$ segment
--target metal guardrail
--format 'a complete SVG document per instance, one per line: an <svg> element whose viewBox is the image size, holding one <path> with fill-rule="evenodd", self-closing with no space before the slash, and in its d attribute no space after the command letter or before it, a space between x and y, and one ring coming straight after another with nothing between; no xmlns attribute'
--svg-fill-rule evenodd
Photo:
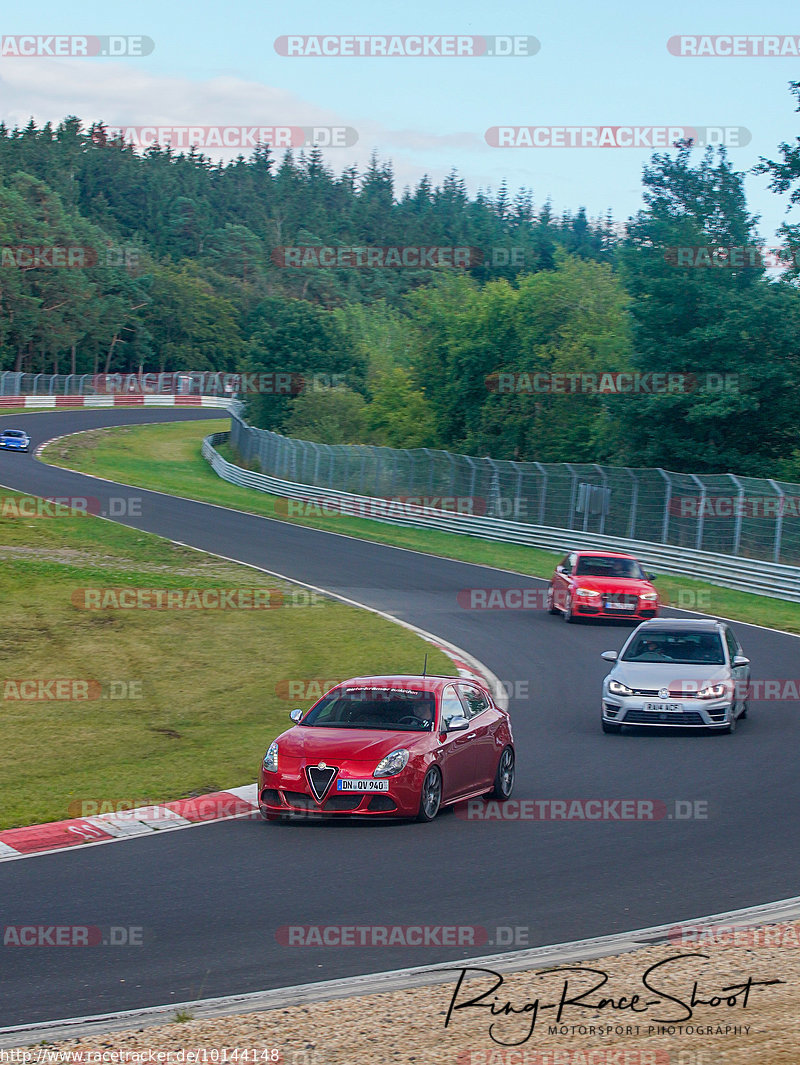
<svg viewBox="0 0 800 1065"><path fill-rule="evenodd" d="M597 464L514 461L462 455L431 449L395 449L370 445L331 445L296 439L233 420L231 442L246 466L256 461L262 473L323 488L387 498L402 496L448 497L472 512L519 523L667 545L693 550L800 566L800 485L741 475L678 473L657 468L610 467Z"/></svg>
<svg viewBox="0 0 800 1065"><path fill-rule="evenodd" d="M464 514L406 502L399 506L394 500L339 491L284 479L245 469L229 462L216 451L215 445L230 440L230 433L218 433L204 439L201 453L218 476L234 484L302 502L297 515L311 507L336 513L369 518L391 524L427 528L560 552L582 547L624 551L634 554L644 563L670 573L791 602L800 602L800 567L786 565L601 534L535 525L475 514Z"/></svg>

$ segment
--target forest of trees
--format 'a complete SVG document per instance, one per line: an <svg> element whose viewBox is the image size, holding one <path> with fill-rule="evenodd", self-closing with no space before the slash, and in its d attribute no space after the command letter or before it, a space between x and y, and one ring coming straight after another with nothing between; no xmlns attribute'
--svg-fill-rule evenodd
<svg viewBox="0 0 800 1065"><path fill-rule="evenodd" d="M275 371L336 376L337 387L307 390L292 397L250 396L247 414L255 424L315 440L439 448L503 458L595 462L800 479L800 267L770 273L756 252L762 243L744 197L744 175L732 169L723 149L699 152L686 142L653 157L643 170L644 207L624 224L588 219L583 209L556 218L548 204L535 209L532 192L469 195L455 172L435 188L427 179L400 193L390 166L374 157L365 173L330 171L317 150L275 159L266 146L226 164L156 146L142 153L71 116L55 127L0 128L0 368L50 373L180 370ZM729 374L735 388L648 394L498 392L490 386L496 374L611 372ZM283 247L313 248L441 247L470 249L469 265L390 268L284 266ZM782 144L780 160L760 162L774 192L800 203L800 150ZM35 259L37 249L86 249L70 268ZM785 225L782 235L790 256L800 245L800 227Z"/></svg>

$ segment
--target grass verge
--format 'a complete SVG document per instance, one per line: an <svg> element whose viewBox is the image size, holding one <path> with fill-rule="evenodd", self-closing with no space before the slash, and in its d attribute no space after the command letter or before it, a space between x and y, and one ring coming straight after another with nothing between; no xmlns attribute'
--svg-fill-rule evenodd
<svg viewBox="0 0 800 1065"><path fill-rule="evenodd" d="M286 499L232 485L218 478L199 454L203 437L228 427L222 420L210 427L208 422L183 422L163 425L124 427L89 431L48 446L43 457L47 462L103 477L325 530L468 562L487 565L539 577L549 577L560 556L548 551L433 530L405 528L343 515L286 515ZM682 608L800 633L800 605L730 589L701 581L661 574L656 584L665 603ZM231 462L235 456L224 445L219 451Z"/></svg>
<svg viewBox="0 0 800 1065"><path fill-rule="evenodd" d="M329 680L385 671L418 672L426 651L431 671L451 672L453 663L411 632L371 614L328 599L310 603L310 593L269 576L94 517L71 513L47 519L14 516L19 494L3 491L0 512L0 592L3 604L4 635L0 643L3 755L0 765L0 829L69 817L84 800L147 804L219 790L254 780L259 760L271 739L288 725L287 712L295 705L309 705L315 696L289 698L288 682L311 678ZM284 593L284 605L268 609L84 609L82 591L87 588L186 590L258 589Z"/></svg>

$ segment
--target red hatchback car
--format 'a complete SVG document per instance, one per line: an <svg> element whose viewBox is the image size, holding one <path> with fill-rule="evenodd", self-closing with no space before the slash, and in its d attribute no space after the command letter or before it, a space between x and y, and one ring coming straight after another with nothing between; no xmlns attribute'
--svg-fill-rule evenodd
<svg viewBox="0 0 800 1065"><path fill-rule="evenodd" d="M511 796L515 772L514 746L509 716L480 684L458 677L404 675L354 678L337 684L306 712L296 708L290 715L295 724L272 743L264 756L259 775L259 806L264 819L275 820L308 815L413 818L431 822L441 807L486 794L502 801Z"/></svg>
<svg viewBox="0 0 800 1065"><path fill-rule="evenodd" d="M637 559L629 554L589 550L570 552L556 568L547 595L547 608L551 614L561 612L568 623L583 617L614 618L629 618L640 622L657 616L659 608L659 596L651 582L655 575L645 573Z"/></svg>

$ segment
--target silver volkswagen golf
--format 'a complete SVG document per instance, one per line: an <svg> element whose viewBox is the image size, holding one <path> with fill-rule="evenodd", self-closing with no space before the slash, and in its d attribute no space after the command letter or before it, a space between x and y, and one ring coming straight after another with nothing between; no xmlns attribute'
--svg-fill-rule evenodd
<svg viewBox="0 0 800 1065"><path fill-rule="evenodd" d="M738 719L746 716L750 676L749 659L743 655L735 635L725 622L713 620L654 619L641 624L631 633L620 652L604 651L601 657L615 665L604 681L602 697L602 727L604 732L619 732L624 724L637 726L710 728L729 733L734 731Z"/></svg>

